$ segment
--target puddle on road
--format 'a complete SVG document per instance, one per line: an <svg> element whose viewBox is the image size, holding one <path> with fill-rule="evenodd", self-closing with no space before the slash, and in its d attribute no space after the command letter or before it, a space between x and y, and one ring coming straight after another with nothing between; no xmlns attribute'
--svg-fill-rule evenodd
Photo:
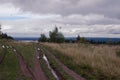
<svg viewBox="0 0 120 80"><path fill-rule="evenodd" d="M53 69L52 69L46 56L44 55L46 54L43 54L43 58L45 61L47 65L47 66L51 71L51 72L55 78L56 80L60 80L59 79L57 75Z"/></svg>
<svg viewBox="0 0 120 80"><path fill-rule="evenodd" d="M2 47L3 48L5 48L4 44Z"/></svg>

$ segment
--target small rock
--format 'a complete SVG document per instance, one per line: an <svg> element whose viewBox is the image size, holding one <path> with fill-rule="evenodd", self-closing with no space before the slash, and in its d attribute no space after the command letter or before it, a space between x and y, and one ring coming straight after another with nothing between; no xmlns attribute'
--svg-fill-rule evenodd
<svg viewBox="0 0 120 80"><path fill-rule="evenodd" d="M16 52L16 49L14 49L14 52Z"/></svg>
<svg viewBox="0 0 120 80"><path fill-rule="evenodd" d="M37 49L40 50L40 48Z"/></svg>

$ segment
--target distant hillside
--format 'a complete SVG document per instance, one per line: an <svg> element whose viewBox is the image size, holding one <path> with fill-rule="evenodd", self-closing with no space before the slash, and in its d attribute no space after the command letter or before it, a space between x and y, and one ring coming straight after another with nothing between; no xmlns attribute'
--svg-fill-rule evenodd
<svg viewBox="0 0 120 80"><path fill-rule="evenodd" d="M97 38L93 37L87 37L85 38L89 41L100 42L106 42L110 41L115 42L119 42L120 40L120 38L99 38L95 37ZM14 37L15 40L20 41L37 41L38 39L38 37ZM76 41L76 37L65 37L65 41L66 40Z"/></svg>
<svg viewBox="0 0 120 80"><path fill-rule="evenodd" d="M7 39L14 40L14 38L10 36L9 36L5 33L1 33L0 35L0 39Z"/></svg>
<svg viewBox="0 0 120 80"><path fill-rule="evenodd" d="M17 41L37 41L38 39L38 37L15 37L13 38Z"/></svg>

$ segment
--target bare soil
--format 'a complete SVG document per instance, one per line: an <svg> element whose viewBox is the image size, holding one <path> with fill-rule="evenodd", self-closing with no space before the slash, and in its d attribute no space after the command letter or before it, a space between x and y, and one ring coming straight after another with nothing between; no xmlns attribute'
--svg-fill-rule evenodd
<svg viewBox="0 0 120 80"><path fill-rule="evenodd" d="M39 53L36 49L35 56L35 63L33 64L35 64L34 68L34 72L36 79L37 80L47 80L46 76L45 76L43 71L40 66L39 57Z"/></svg>

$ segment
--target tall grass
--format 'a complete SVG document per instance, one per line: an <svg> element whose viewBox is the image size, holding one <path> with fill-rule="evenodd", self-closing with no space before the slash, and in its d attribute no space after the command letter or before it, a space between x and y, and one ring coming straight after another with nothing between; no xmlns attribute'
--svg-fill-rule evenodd
<svg viewBox="0 0 120 80"><path fill-rule="evenodd" d="M4 61L0 64L0 80L16 80L20 72L17 60L15 54L10 51L7 51L6 54ZM0 51L0 54L2 54L4 53L2 53ZM0 56L1 58L2 56L1 55Z"/></svg>
<svg viewBox="0 0 120 80"><path fill-rule="evenodd" d="M54 49L55 50L60 51L62 55L69 57L71 60L72 58L73 65L74 63L75 68L77 68L76 72L80 73L81 75L82 73L79 68L86 69L88 69L85 74L88 74L93 77L91 79L99 80L103 79L101 80L120 80L120 59L117 55L116 57L116 51L119 50L120 50L120 46L113 46L103 45L99 45L83 44L64 44L66 43L62 44L46 43L43 44L46 45ZM67 63L67 60L66 61Z"/></svg>
<svg viewBox="0 0 120 80"><path fill-rule="evenodd" d="M27 77L22 74L19 66L18 60L16 56L16 55L13 50L9 48L10 49L6 49L7 51L6 50L6 55L4 61L3 61L1 65L0 63L0 80L15 80L20 79L27 80L31 80L31 79ZM16 41L16 43L12 41L10 42L2 42L2 45L8 45L6 46L10 45L15 46L13 47L17 48L17 50L21 52L25 59L29 64L29 66L33 66L33 62L34 52L33 54L34 51L33 50L32 43L25 43L27 44L23 43L17 43ZM2 50L1 52L2 48L0 45L0 57L2 57Z"/></svg>

